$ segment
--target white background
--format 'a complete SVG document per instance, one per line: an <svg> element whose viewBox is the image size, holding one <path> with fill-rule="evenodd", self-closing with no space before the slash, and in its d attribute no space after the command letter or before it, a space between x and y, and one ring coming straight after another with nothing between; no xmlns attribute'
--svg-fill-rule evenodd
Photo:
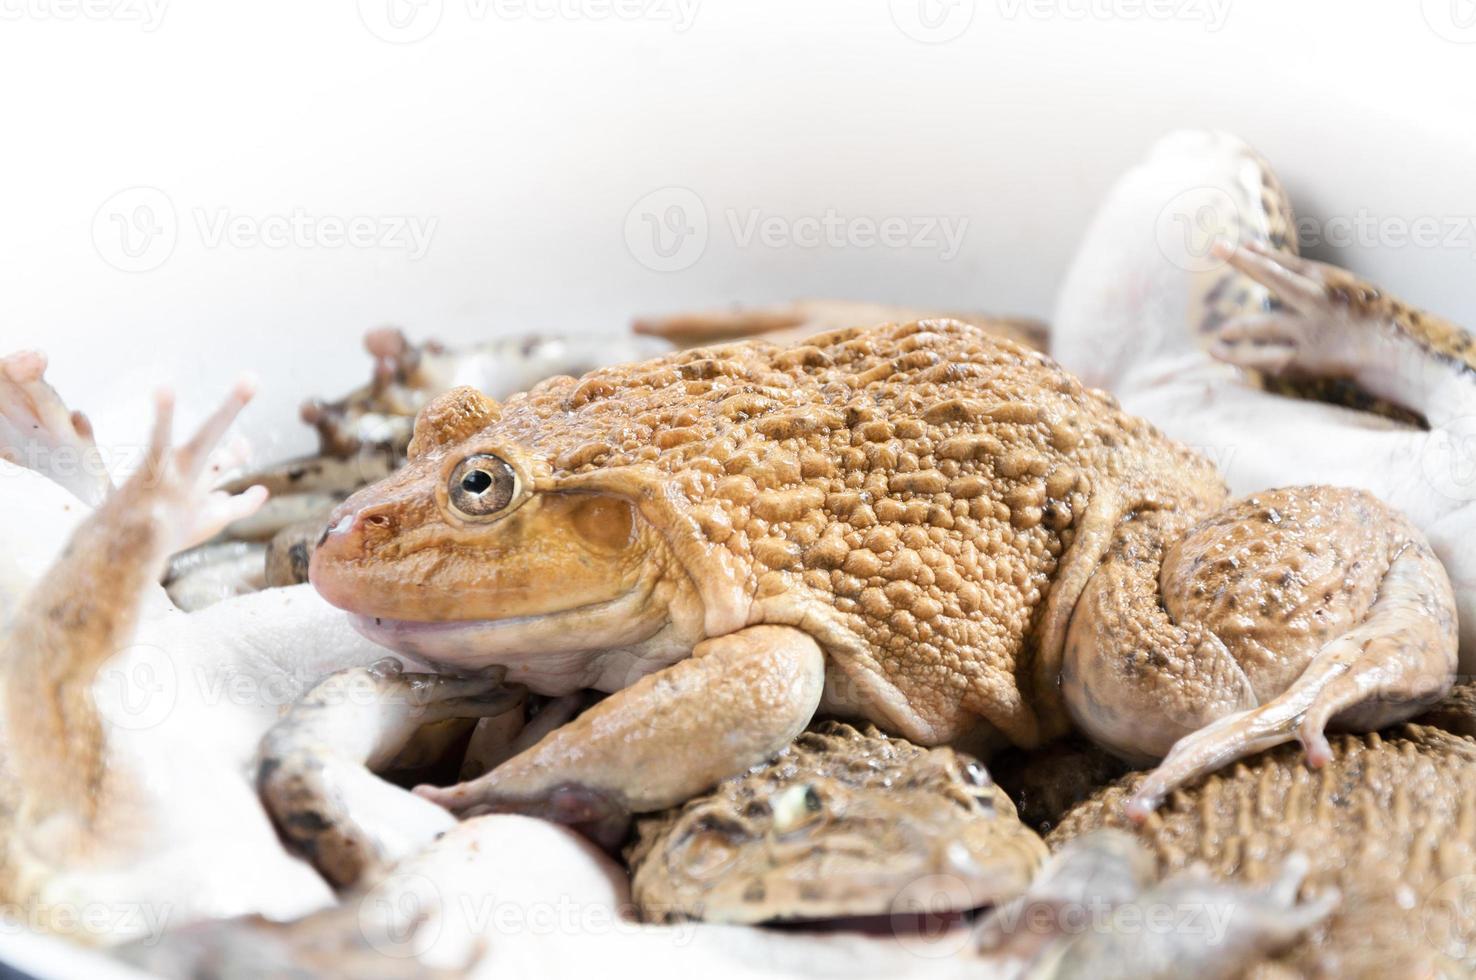
<svg viewBox="0 0 1476 980"><path fill-rule="evenodd" d="M1097 198L1158 134L1179 126L1225 127L1251 140L1278 166L1304 214L1465 227L1454 246L1415 246L1385 237L1320 250L1426 306L1476 323L1476 112L1476 10L1470 0L1069 0L1059 6L1021 0L442 0L0 0L0 195L0 348L42 347L67 398L92 413L105 441L137 439L152 384L176 384L187 410L197 410L243 368L259 373L265 389L245 424L267 458L308 444L292 416L304 395L337 392L367 376L358 335L384 322L452 341L527 330L621 332L632 313L818 294L1048 315L1055 286ZM755 214L794 222L831 211L841 218L967 221L961 251L945 260L937 247L885 247L853 237L836 246L740 244L732 227ZM225 214L259 230L298 211L324 228L351 218L435 222L427 253L317 241L273 247L253 239L210 242L208 228ZM654 271L646 214L666 216L673 187L689 189L707 219L706 241L689 236L672 272ZM121 220L158 235L138 258L124 256Z"/></svg>

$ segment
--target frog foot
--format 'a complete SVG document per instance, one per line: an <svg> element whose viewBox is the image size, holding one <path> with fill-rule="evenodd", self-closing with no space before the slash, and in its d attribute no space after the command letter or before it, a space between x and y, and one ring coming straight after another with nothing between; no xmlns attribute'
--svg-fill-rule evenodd
<svg viewBox="0 0 1476 980"><path fill-rule="evenodd" d="M91 424L84 414L69 410L57 392L45 379L46 355L36 351L22 351L0 358L0 457L45 475L90 505L97 506L112 487L107 467L95 443Z"/></svg>
<svg viewBox="0 0 1476 980"><path fill-rule="evenodd" d="M554 786L545 792L534 795L520 796L483 793L478 802L462 811L463 818L501 813L534 817L569 826L605 850L613 852L626 838L632 819L632 814L622 801L611 792L574 782L566 782ZM454 805L450 800L442 802L435 787L417 787L416 794L445 806Z"/></svg>
<svg viewBox="0 0 1476 980"><path fill-rule="evenodd" d="M1217 327L1209 350L1214 357L1228 363L1274 375L1304 377L1352 377L1373 366L1379 355L1377 345L1381 335L1380 292L1339 268L1273 249L1262 242L1251 240L1237 246L1222 242L1213 245L1213 254L1272 292L1278 308L1229 318Z"/></svg>
<svg viewBox="0 0 1476 980"><path fill-rule="evenodd" d="M265 487L251 486L239 493L213 489L224 472L241 464L247 451L244 442L237 440L217 450L231 423L254 395L255 383L245 377L236 383L224 402L188 441L171 450L171 434L174 399L172 393L162 389L156 396L156 421L141 468L117 491L120 504L145 509L159 517L166 532L167 554L183 550L212 538L226 526L256 513L269 497Z"/></svg>

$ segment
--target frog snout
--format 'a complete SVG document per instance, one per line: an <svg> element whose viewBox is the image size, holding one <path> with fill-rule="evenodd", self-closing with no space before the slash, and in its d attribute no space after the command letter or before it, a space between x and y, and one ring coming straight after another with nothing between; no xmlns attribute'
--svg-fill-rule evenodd
<svg viewBox="0 0 1476 980"><path fill-rule="evenodd" d="M363 558L374 541L392 535L394 531L394 519L380 508L362 508L333 514L316 542L313 565L318 567L319 559L327 561Z"/></svg>

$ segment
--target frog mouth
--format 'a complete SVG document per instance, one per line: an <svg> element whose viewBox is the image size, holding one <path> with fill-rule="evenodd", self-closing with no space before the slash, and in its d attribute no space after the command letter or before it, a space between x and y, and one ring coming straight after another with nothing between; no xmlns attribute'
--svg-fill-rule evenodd
<svg viewBox="0 0 1476 980"><path fill-rule="evenodd" d="M424 621L350 613L350 621L356 631L371 641L394 650L444 664L482 667L511 657L524 658L592 651L647 639L660 629L661 617L653 617L649 609L649 591L638 586L615 597L544 612L500 618Z"/></svg>

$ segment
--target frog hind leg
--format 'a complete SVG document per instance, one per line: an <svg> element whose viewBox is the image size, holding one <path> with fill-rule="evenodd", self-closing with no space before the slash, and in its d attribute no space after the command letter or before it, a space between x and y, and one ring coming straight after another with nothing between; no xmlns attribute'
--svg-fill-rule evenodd
<svg viewBox="0 0 1476 980"><path fill-rule="evenodd" d="M1061 680L1069 712L1082 731L1113 751L1135 759L1163 758L1127 805L1130 817L1144 820L1169 791L1236 759L1295 739L1303 743L1310 766L1321 766L1331 757L1324 731L1328 725L1368 731L1411 717L1450 690L1457 666L1456 612L1449 580L1424 537L1399 515L1367 493L1323 487L1302 487L1267 492L1232 503L1179 535L1184 520L1164 511L1141 514L1121 526L1112 549L1089 583L1072 616Z"/></svg>
<svg viewBox="0 0 1476 980"><path fill-rule="evenodd" d="M38 351L21 351L0 358L0 456L43 474L89 505L98 505L112 488L110 477L95 443L90 422L83 413L70 410L45 377L47 358Z"/></svg>
<svg viewBox="0 0 1476 980"><path fill-rule="evenodd" d="M1476 414L1476 340L1463 328L1432 314L1417 310L1343 269L1249 240L1236 245L1217 242L1214 252L1242 274L1269 289L1278 302L1269 310L1249 310L1216 324L1209 352L1217 359L1279 379L1350 382L1368 394L1419 415L1435 427Z"/></svg>

